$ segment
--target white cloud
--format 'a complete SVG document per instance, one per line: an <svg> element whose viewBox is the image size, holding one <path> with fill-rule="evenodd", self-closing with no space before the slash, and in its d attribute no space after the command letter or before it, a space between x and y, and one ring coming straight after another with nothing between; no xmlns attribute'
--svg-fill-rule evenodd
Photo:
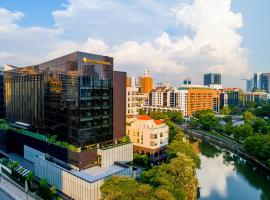
<svg viewBox="0 0 270 200"><path fill-rule="evenodd" d="M162 0L119 1L99 0L70 0L63 10L54 11L55 27L51 28L37 27L20 27L17 23L24 15L19 12L13 12L0 8L0 40L1 64L7 63L24 65L38 63L76 50L114 56L116 69L126 71L133 74L141 74L147 68L160 78L163 74L173 82L179 81L186 76L191 76L195 82L201 82L202 74L206 72L221 72L226 77L230 77L230 83L239 84L240 76L244 76L248 69L248 54L246 49L241 48L242 36L237 32L243 25L241 14L231 12L231 0L195 0L191 3L175 1L170 2ZM181 34L183 27L191 30L191 34ZM178 36L172 36L170 30L180 30ZM2 56L6 54L12 56Z"/></svg>
<svg viewBox="0 0 270 200"><path fill-rule="evenodd" d="M23 13L19 12L11 12L8 10L0 7L0 32L6 32L6 33L11 31L12 29L17 27L17 26L16 22L18 21L24 16Z"/></svg>

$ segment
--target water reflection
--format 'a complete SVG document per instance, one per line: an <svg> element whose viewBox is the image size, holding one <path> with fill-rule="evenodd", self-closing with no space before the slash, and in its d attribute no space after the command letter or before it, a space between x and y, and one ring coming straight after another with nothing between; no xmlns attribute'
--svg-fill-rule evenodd
<svg viewBox="0 0 270 200"><path fill-rule="evenodd" d="M210 158L206 158L208 157L202 155L201 158L201 168L197 172L198 179L200 180L200 185L201 189L200 192L200 196L204 198L209 197L213 192L217 192L222 198L226 198L227 196L227 178L230 177L237 178L236 172L234 171L234 167L230 165L224 165L223 160L223 156L221 155L218 156L214 159Z"/></svg>
<svg viewBox="0 0 270 200"><path fill-rule="evenodd" d="M213 145L210 145L207 143L195 141L191 141L194 145L196 149L199 149L201 160L201 169L197 170L200 188L200 199L213 200L226 199L265 200L270 200L270 180L267 179L267 175L263 172L259 170L254 171L254 167L237 156L233 154L217 148Z"/></svg>

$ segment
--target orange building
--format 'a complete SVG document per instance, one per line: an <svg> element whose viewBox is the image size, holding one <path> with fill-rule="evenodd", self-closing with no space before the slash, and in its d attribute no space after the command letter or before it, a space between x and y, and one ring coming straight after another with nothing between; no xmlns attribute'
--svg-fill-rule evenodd
<svg viewBox="0 0 270 200"><path fill-rule="evenodd" d="M153 78L149 75L149 71L145 70L145 73L143 77L140 77L140 93L144 93L143 94L147 93L147 94L151 92L153 88Z"/></svg>
<svg viewBox="0 0 270 200"><path fill-rule="evenodd" d="M131 77L127 77L126 80L126 87L131 87Z"/></svg>
<svg viewBox="0 0 270 200"><path fill-rule="evenodd" d="M210 110L214 110L214 98L216 95L216 91L208 88L189 88L188 91L188 116L190 116L194 115L197 111L201 110L205 110L209 109Z"/></svg>

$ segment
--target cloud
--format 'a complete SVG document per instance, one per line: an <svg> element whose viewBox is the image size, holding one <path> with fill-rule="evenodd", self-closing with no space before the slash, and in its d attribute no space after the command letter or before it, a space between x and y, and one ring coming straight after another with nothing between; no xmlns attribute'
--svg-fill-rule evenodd
<svg viewBox="0 0 270 200"><path fill-rule="evenodd" d="M11 12L8 10L0 7L0 32L4 32L6 33L11 31L12 29L17 27L17 26L16 22L18 21L24 16L23 13L19 12Z"/></svg>
<svg viewBox="0 0 270 200"><path fill-rule="evenodd" d="M65 29L65 36L76 40L75 36L76 34L77 40L83 42L78 38L86 38L90 36L94 38L102 39L103 40L111 45L128 41L138 41L142 42L147 40L151 40L161 34L164 29L173 25L174 24L173 17L171 14L170 7L158 0L136 0L138 1L128 0L125 1L119 0L110 1L112 0L70 0L65 10L58 10L53 12L53 16L55 20L55 25Z"/></svg>
<svg viewBox="0 0 270 200"><path fill-rule="evenodd" d="M116 69L126 71L131 74L138 75L142 73L144 69L150 69L160 81L165 77L175 83L187 76L191 76L197 83L201 82L202 74L208 72L220 72L226 77L230 77L230 84L239 84L239 76L245 76L248 70L248 51L241 47L242 37L237 31L243 26L242 15L231 11L231 0L195 0L191 3L178 1L150 0L127 1L91 0L70 0L64 9L52 12L56 24L52 28L36 27L20 27L17 23L24 15L19 12L12 12L5 9L0 9L0 50L2 59L0 65L5 63L25 65L42 62L77 50L113 56ZM171 34L171 30L176 30L177 34ZM189 34L182 30L188 30Z"/></svg>

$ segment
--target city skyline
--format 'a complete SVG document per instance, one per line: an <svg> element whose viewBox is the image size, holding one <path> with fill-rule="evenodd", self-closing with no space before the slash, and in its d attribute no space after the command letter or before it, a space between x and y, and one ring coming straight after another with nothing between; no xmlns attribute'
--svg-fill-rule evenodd
<svg viewBox="0 0 270 200"><path fill-rule="evenodd" d="M44 3L31 1L24 3L15 0L9 1L2 0L0 4L0 33L1 37L0 58L0 65L21 63L25 65L41 62L78 50L112 56L115 58L116 70L126 71L133 76L142 76L144 69L149 69L157 83L169 79L174 85L178 85L187 77L191 77L194 84L202 83L204 73L213 72L222 74L224 86L229 87L239 84L244 89L244 82L240 79L248 77L255 72L267 72L270 51L266 49L268 42L269 29L266 25L269 14L266 9L270 2L263 1L259 2L246 1L244 6L241 2L227 0L211 1L198 0L172 1L168 2L162 1L138 1L134 2L112 1L51 1ZM261 14L257 14L253 8L258 8ZM222 34L216 34L219 29ZM206 10L208 15L203 14Z"/></svg>

